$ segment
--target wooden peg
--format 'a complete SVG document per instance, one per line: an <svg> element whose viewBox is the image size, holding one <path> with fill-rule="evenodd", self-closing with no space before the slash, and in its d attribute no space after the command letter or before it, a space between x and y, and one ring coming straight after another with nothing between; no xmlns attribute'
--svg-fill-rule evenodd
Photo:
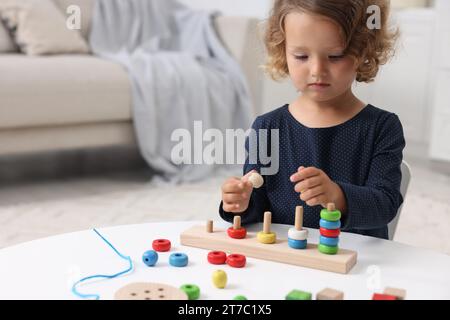
<svg viewBox="0 0 450 320"><path fill-rule="evenodd" d="M270 233L271 217L271 212L268 211L264 213L263 231L265 233Z"/></svg>
<svg viewBox="0 0 450 320"><path fill-rule="evenodd" d="M299 231L302 230L303 220L303 207L301 206L296 206L295 217L295 229Z"/></svg>
<svg viewBox="0 0 450 320"><path fill-rule="evenodd" d="M335 211L335 204L333 203L328 203L327 206L327 210L330 211Z"/></svg>
<svg viewBox="0 0 450 320"><path fill-rule="evenodd" d="M241 216L237 215L234 216L233 225L233 229L236 230L241 228Z"/></svg>
<svg viewBox="0 0 450 320"><path fill-rule="evenodd" d="M213 231L213 220L207 220L206 228L206 232L208 233L212 233Z"/></svg>

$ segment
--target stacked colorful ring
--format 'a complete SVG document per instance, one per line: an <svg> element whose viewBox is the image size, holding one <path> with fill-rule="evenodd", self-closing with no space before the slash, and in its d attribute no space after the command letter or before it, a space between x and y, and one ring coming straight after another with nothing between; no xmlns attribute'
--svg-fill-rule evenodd
<svg viewBox="0 0 450 320"><path fill-rule="evenodd" d="M294 228L290 228L288 231L288 243L289 247L296 249L305 249L307 246L308 229L297 230Z"/></svg>
<svg viewBox="0 0 450 320"><path fill-rule="evenodd" d="M337 254L338 250L339 237L341 225L340 218L341 220L341 213L339 210L335 209L334 204L328 204L327 208L322 209L320 213L320 241L318 247L319 251L324 254Z"/></svg>

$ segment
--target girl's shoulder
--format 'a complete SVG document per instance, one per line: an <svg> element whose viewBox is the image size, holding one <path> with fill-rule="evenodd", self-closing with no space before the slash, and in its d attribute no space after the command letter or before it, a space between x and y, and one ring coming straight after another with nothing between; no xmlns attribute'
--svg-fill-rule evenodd
<svg viewBox="0 0 450 320"><path fill-rule="evenodd" d="M256 118L254 122L253 127L264 128L270 128L279 127L279 126L282 122L286 120L286 116L288 112L289 114L288 108L289 104L286 104L273 110L258 116Z"/></svg>

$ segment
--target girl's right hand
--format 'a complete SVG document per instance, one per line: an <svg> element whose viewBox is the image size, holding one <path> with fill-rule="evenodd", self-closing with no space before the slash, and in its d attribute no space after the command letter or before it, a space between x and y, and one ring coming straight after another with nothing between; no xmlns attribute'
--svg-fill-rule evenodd
<svg viewBox="0 0 450 320"><path fill-rule="evenodd" d="M249 204L250 198L253 188L252 183L248 181L248 177L256 170L252 170L245 175L241 179L236 177L230 177L223 183L222 188L222 192L223 210L227 212L237 213L241 213L247 210Z"/></svg>

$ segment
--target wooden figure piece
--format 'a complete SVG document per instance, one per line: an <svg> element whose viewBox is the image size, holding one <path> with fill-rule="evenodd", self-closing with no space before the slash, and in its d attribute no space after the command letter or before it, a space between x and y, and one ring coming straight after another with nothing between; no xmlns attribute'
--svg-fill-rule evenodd
<svg viewBox="0 0 450 320"><path fill-rule="evenodd" d="M241 227L241 216L235 214L233 222L233 226L228 229L227 232L230 237L236 239L242 239L246 237L247 232L245 228Z"/></svg>
<svg viewBox="0 0 450 320"><path fill-rule="evenodd" d="M329 288L325 288L316 295L316 300L343 300L344 298L344 293L340 291Z"/></svg>
<svg viewBox="0 0 450 320"><path fill-rule="evenodd" d="M276 242L276 234L270 231L271 219L271 212L268 211L264 213L263 231L262 231L257 234L257 238L259 242L266 244L271 244Z"/></svg>

